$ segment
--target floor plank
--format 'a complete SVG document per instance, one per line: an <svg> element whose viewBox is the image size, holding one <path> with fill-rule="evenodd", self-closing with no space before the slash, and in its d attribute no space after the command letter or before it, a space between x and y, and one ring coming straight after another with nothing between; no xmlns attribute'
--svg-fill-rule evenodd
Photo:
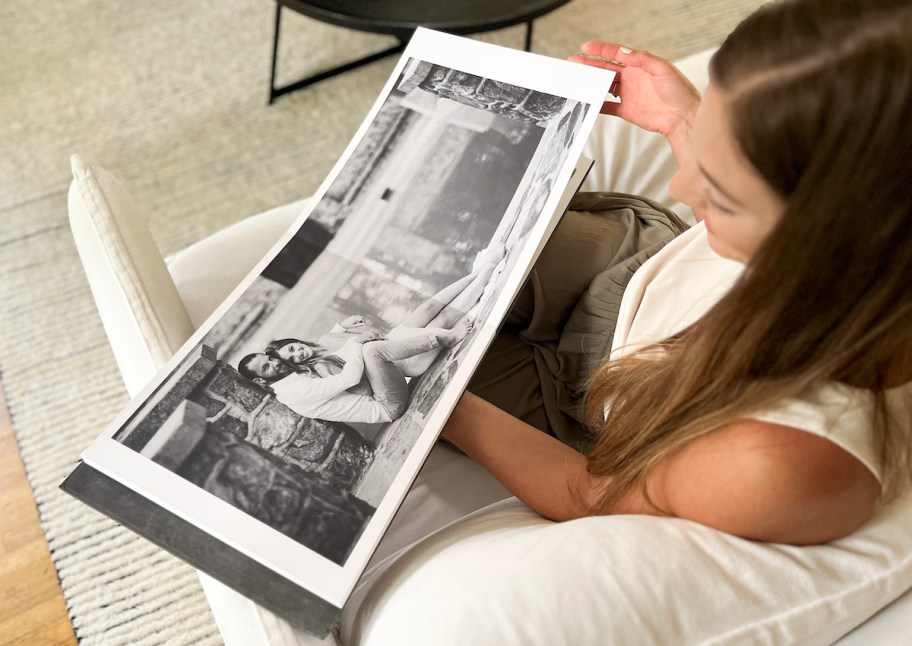
<svg viewBox="0 0 912 646"><path fill-rule="evenodd" d="M44 536L39 525L37 508L26 478L0 383L0 486L0 516L3 520L0 532L0 646L24 644L73 645L77 643Z"/></svg>

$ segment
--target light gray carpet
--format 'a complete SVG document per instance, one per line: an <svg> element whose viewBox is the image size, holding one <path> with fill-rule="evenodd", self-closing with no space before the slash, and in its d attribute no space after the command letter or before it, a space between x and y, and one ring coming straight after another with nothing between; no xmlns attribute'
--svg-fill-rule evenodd
<svg viewBox="0 0 912 646"><path fill-rule="evenodd" d="M167 254L254 212L306 196L317 187L358 126L393 66L389 59L266 105L274 5L266 0L148 0L141 2L6 0L0 6L0 368L17 437L78 637L86 644L218 643L220 639L192 569L56 490L82 450L127 401L72 243L65 213L70 153L79 152L118 175L146 212L159 245ZM761 0L576 0L536 24L534 51L560 57L571 55L586 38L612 38L674 59L716 43ZM286 13L280 60L280 81L285 83L325 65L387 46L389 39L350 32ZM483 37L508 46L521 47L521 27Z"/></svg>

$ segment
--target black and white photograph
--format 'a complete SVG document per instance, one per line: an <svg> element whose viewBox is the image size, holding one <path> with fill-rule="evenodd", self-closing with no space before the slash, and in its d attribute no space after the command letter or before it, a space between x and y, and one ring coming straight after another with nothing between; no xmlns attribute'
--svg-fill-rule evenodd
<svg viewBox="0 0 912 646"><path fill-rule="evenodd" d="M388 493L401 473L423 433L438 434L441 421L430 422L439 406L450 410L482 354L472 346L489 343L545 236L556 220L555 208L580 155L570 151L585 122L591 124L601 102L586 102L407 55L366 123L299 226L203 329L196 340L112 435L112 440L332 563L343 567Z"/></svg>

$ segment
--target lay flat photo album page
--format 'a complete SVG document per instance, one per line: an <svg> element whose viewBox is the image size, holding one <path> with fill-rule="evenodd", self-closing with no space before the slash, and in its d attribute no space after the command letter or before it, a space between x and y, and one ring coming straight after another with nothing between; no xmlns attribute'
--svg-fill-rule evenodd
<svg viewBox="0 0 912 646"><path fill-rule="evenodd" d="M610 72L427 30L418 30L358 132L306 210L277 244L156 377L84 452L79 470L93 475L92 482L71 476L63 488L254 600L316 634L325 634L354 587L548 237L589 167L579 154L614 78ZM323 610L310 614L278 605L269 589L277 581L308 593L301 598Z"/></svg>

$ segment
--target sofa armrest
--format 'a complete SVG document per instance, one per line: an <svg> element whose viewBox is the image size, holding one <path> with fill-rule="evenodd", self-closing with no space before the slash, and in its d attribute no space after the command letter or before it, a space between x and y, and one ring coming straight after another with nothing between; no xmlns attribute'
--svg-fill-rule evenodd
<svg viewBox="0 0 912 646"><path fill-rule="evenodd" d="M145 216L124 187L114 176L78 155L72 155L71 162L73 176L68 195L69 217L74 238L98 311L128 391L132 397L146 384L241 281L287 229L306 206L306 200L284 205L243 220L177 253L166 262L152 238ZM232 249L231 262L225 262L225 248Z"/></svg>
<svg viewBox="0 0 912 646"><path fill-rule="evenodd" d="M165 263L148 229L144 215L129 194L116 178L103 169L93 166L77 154L71 157L73 178L68 195L69 218L74 238L104 327L126 386L131 396L135 395L193 332L193 327Z"/></svg>

